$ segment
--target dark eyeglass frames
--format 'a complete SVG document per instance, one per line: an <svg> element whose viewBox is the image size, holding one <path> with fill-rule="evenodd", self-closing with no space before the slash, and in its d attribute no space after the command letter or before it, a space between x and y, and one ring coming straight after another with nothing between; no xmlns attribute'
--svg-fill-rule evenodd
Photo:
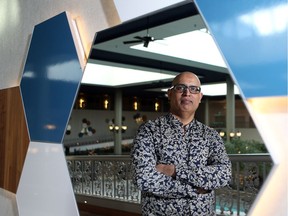
<svg viewBox="0 0 288 216"><path fill-rule="evenodd" d="M192 86L187 86L183 84L177 84L173 86L169 89L173 89L178 93L182 93L188 89L191 94L197 94L201 92L201 87L190 85Z"/></svg>

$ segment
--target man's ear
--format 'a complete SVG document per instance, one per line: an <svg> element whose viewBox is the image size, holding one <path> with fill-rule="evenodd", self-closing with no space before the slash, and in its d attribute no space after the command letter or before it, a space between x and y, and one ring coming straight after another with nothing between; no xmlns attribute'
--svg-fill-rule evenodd
<svg viewBox="0 0 288 216"><path fill-rule="evenodd" d="M200 104L203 96L203 93L201 92L200 91L200 97L199 102Z"/></svg>
<svg viewBox="0 0 288 216"><path fill-rule="evenodd" d="M171 95L171 89L168 89L167 91L168 101L170 101Z"/></svg>

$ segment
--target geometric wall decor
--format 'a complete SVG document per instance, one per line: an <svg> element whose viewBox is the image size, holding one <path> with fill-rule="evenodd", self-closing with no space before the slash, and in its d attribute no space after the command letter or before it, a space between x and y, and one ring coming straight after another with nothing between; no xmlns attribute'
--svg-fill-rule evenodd
<svg viewBox="0 0 288 216"><path fill-rule="evenodd" d="M0 189L0 215L18 216L19 215L18 210L17 204L16 202L16 198L15 194L9 191L5 190L1 188Z"/></svg>
<svg viewBox="0 0 288 216"><path fill-rule="evenodd" d="M268 0L262 1L224 0L220 1L200 0L195 0L196 5L215 41L222 53L234 81L238 86L244 101L265 143L274 162L274 166L249 212L249 215L261 216L280 215L288 215L288 164L287 160L288 146L287 136L288 126L288 72L287 65L288 5L287 0Z"/></svg>
<svg viewBox="0 0 288 216"><path fill-rule="evenodd" d="M247 1L238 0L234 1L226 0L219 1L199 0L197 3L200 11L210 31L224 56L229 67L245 98L257 97L282 96L287 95L287 36L288 14L288 5L286 0L277 0L253 1L245 0Z"/></svg>
<svg viewBox="0 0 288 216"><path fill-rule="evenodd" d="M21 216L79 216L79 212L71 182L70 176L67 168L66 161L62 145L49 143L44 143L30 142L28 151L24 165L18 189L16 195L19 214Z"/></svg>
<svg viewBox="0 0 288 216"><path fill-rule="evenodd" d="M75 33L68 14L64 12L46 21L35 26L32 37L20 86L30 140L29 145L16 195L19 215L24 216L79 216L79 213L67 165L62 143L66 128L82 77L81 61L77 47L77 42L75 38Z"/></svg>
<svg viewBox="0 0 288 216"><path fill-rule="evenodd" d="M83 118L82 121L82 126L81 130L78 134L79 139L80 138L84 136L85 135L91 136L96 133L96 130L91 126L91 122L85 118Z"/></svg>
<svg viewBox="0 0 288 216"><path fill-rule="evenodd" d="M76 94L83 74L81 68L67 18L67 14L64 11L63 13L35 26L32 36L31 42L20 86L31 141L56 142L61 143L66 129L66 125L69 119L71 109L74 103L74 99Z"/></svg>

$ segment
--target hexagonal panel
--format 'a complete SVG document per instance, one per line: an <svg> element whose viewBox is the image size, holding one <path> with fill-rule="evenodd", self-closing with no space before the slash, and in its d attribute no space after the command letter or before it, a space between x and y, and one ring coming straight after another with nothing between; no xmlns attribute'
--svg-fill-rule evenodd
<svg viewBox="0 0 288 216"><path fill-rule="evenodd" d="M234 1L225 0L221 1L195 0L197 6L222 53L227 62L230 71L235 81L238 85L242 93L243 98L268 149L274 163L274 166L267 181L264 186L251 209L249 215L287 215L287 194L288 190L287 185L288 178L287 171L287 130L288 116L287 103L288 99L287 74L287 37L288 25L287 12L288 6L287 1L283 0L253 1L242 1L238 0ZM270 199L273 193L273 201Z"/></svg>
<svg viewBox="0 0 288 216"><path fill-rule="evenodd" d="M61 143L64 135L66 126L82 76L82 72L67 17L67 14L64 12L40 24L36 25L33 32L30 46L20 86L31 141L41 141L46 142Z"/></svg>
<svg viewBox="0 0 288 216"><path fill-rule="evenodd" d="M242 95L247 98L269 96L287 96L287 10L288 8L286 0L266 1L232 1L227 0L221 1L216 1L203 0L196 1L200 11L225 58L232 74L242 91Z"/></svg>

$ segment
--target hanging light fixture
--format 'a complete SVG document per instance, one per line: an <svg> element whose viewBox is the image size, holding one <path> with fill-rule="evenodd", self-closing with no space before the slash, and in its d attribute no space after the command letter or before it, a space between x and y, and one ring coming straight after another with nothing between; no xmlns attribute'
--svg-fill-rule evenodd
<svg viewBox="0 0 288 216"><path fill-rule="evenodd" d="M225 136L225 132L224 131L220 131L219 134L222 138Z"/></svg>
<svg viewBox="0 0 288 216"><path fill-rule="evenodd" d="M86 101L84 97L81 97L79 100L79 108L83 109L84 108L86 107Z"/></svg>
<svg viewBox="0 0 288 216"><path fill-rule="evenodd" d="M110 96L106 95L104 97L103 105L105 110L108 110L110 105L110 102L109 97Z"/></svg>
<svg viewBox="0 0 288 216"><path fill-rule="evenodd" d="M229 136L231 137L229 138L233 138L235 135L235 133L234 132L230 132Z"/></svg>
<svg viewBox="0 0 288 216"><path fill-rule="evenodd" d="M137 111L139 107L138 108L139 104L137 98L138 97L134 97L133 108L136 112Z"/></svg>
<svg viewBox="0 0 288 216"><path fill-rule="evenodd" d="M237 131L236 133L236 137L239 138L243 135L242 134L241 131Z"/></svg>
<svg viewBox="0 0 288 216"><path fill-rule="evenodd" d="M154 110L157 111L159 111L160 107L160 104L157 98L154 105Z"/></svg>
<svg viewBox="0 0 288 216"><path fill-rule="evenodd" d="M122 133L126 133L125 132L128 128L128 126L124 124L125 117L122 117L122 124L121 126L117 125L114 124L114 119L110 120L106 120L107 123L108 121L108 128L111 132L115 132L117 133L121 130Z"/></svg>
<svg viewBox="0 0 288 216"><path fill-rule="evenodd" d="M233 131L229 133L230 138L233 139L238 138L239 139L242 135L241 131L238 131L236 132Z"/></svg>

